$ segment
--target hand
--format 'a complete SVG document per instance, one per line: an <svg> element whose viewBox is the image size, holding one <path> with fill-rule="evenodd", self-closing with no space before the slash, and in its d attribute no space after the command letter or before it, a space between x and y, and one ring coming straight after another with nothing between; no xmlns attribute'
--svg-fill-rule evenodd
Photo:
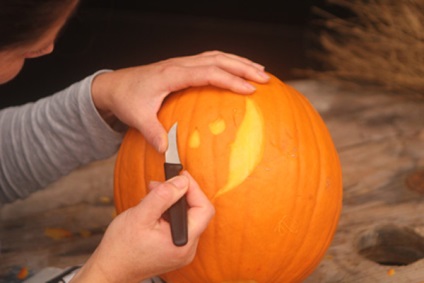
<svg viewBox="0 0 424 283"><path fill-rule="evenodd" d="M264 71L264 67L245 58L230 54L217 51L211 51L192 56L175 58L144 66L129 68L99 75L93 80L92 93L94 103L102 116L109 121L117 118L124 123L139 130L150 144L154 146L159 152L164 152L167 147L167 140L166 131L157 119L157 113L165 97L171 93L188 87L210 85L231 90L241 94L249 94L255 91L255 87L245 80L249 80L260 83L268 82L269 77Z"/></svg>
<svg viewBox="0 0 424 283"><path fill-rule="evenodd" d="M145 279L179 268L191 262L194 257L200 234L205 230L215 211L212 205L191 176L186 171L180 175L163 183L156 182L150 184L150 193L136 206L125 211L116 217L108 228L99 246L87 262L75 276L72 282L140 282ZM170 232L170 225L162 218L162 214L185 193L189 207L188 214L188 243L184 246L178 247L173 244Z"/></svg>

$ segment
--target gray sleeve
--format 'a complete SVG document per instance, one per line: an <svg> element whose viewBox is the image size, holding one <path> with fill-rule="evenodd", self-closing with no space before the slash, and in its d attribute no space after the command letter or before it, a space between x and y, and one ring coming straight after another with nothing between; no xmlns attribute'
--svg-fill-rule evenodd
<svg viewBox="0 0 424 283"><path fill-rule="evenodd" d="M96 110L91 98L91 83L96 73L62 91L33 103L26 104L21 106L7 108L0 111L0 127L1 131L0 146L0 203L10 202L27 196L31 193L46 186L50 183L63 176L80 166L96 160L102 159L112 156L117 150L123 137L123 133L116 132L105 123Z"/></svg>

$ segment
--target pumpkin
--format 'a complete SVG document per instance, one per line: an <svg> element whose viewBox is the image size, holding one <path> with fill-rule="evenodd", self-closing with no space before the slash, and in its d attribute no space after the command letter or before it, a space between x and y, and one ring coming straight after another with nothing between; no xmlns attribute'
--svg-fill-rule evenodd
<svg viewBox="0 0 424 283"><path fill-rule="evenodd" d="M178 149L183 166L197 181L216 209L216 214L200 238L196 255L192 263L180 269L163 275L167 283L227 283L298 282L303 280L315 269L326 252L336 231L342 203L342 189L341 166L331 137L321 117L305 97L293 88L271 75L270 81L265 84L255 84L257 91L251 95L242 95L210 86L191 88L169 95L158 113L158 118L167 130L178 121ZM143 135L131 128L125 136L116 159L114 178L115 203L118 213L137 204L147 192L147 184L152 180L164 180L163 164L165 157L144 141Z"/></svg>

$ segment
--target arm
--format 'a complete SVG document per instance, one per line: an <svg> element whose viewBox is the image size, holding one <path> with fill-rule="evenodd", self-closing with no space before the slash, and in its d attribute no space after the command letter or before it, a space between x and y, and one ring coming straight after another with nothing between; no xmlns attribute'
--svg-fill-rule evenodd
<svg viewBox="0 0 424 283"><path fill-rule="evenodd" d="M122 134L111 129L98 114L92 101L91 94L91 83L95 75L93 75L52 96L44 98L34 103L29 103L23 106L6 108L0 111L0 127L1 131L0 148L0 202L9 202L19 198L23 198L54 181L60 177L67 174L76 168L92 161L109 157L115 153L122 139Z"/></svg>
<svg viewBox="0 0 424 283"><path fill-rule="evenodd" d="M262 66L242 57L217 51L211 51L192 56L175 58L144 66L123 69L112 72L105 72L88 78L51 97L45 98L35 103L13 108L6 109L0 112L0 127L2 136L0 142L0 202L5 202L24 197L64 175L83 164L110 156L115 153L123 135L111 129L123 123L139 130L149 142L161 153L167 149L167 139L166 132L157 118L157 113L165 97L171 93L188 87L210 85L228 89L241 94L253 93L255 89L247 80L263 83L267 82L269 78L265 73Z"/></svg>

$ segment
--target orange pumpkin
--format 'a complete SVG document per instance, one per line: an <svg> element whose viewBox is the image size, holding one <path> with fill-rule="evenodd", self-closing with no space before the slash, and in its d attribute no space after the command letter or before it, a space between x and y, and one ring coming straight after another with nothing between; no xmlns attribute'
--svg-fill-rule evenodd
<svg viewBox="0 0 424 283"><path fill-rule="evenodd" d="M183 166L192 174L215 207L217 213L200 239L196 256L193 262L182 269L162 275L168 283L227 283L298 282L304 279L315 269L329 247L337 226L342 204L342 183L340 162L330 135L322 119L304 96L294 89L272 76L268 84L255 84L257 91L251 95L241 95L213 87L197 87L174 93L167 98L158 115L159 119L167 130L178 121L178 148ZM146 193L147 184L152 180L164 180L163 163L165 157L155 151L136 130L130 129L125 137L117 157L115 171L115 202L118 213L137 204Z"/></svg>

